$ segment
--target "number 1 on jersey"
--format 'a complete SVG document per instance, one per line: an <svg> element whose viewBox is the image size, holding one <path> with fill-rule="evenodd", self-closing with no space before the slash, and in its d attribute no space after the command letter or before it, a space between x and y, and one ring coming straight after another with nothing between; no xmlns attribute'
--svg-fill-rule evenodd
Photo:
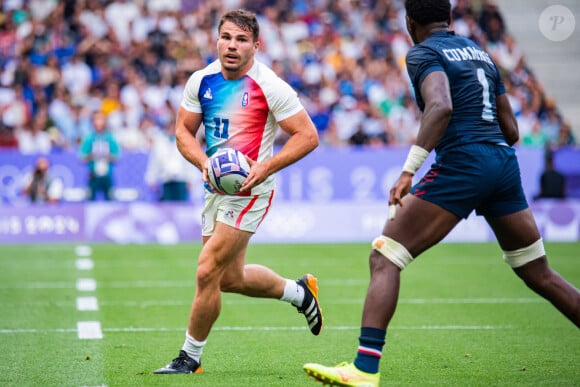
<svg viewBox="0 0 580 387"><path fill-rule="evenodd" d="M477 77L479 82L482 86L483 109L482 114L482 119L486 121L493 121L493 112L491 103L490 98L489 88L489 84L483 68L477 68Z"/></svg>
<svg viewBox="0 0 580 387"><path fill-rule="evenodd" d="M215 127L214 132L214 136L220 138L227 139L229 135L229 119L217 117L214 117L214 121Z"/></svg>

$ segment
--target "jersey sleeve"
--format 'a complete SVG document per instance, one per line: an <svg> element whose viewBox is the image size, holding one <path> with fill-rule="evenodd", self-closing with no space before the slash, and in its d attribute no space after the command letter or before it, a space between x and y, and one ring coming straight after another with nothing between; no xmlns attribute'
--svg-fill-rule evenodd
<svg viewBox="0 0 580 387"><path fill-rule="evenodd" d="M436 52L424 46L416 45L409 50L406 58L407 70L411 81L415 89L416 93L419 93L420 88L423 81L432 71L445 71Z"/></svg>
<svg viewBox="0 0 580 387"><path fill-rule="evenodd" d="M278 122L290 117L304 109L295 90L290 85L280 78L276 77L276 81L268 86L272 90L265 90L265 94L267 98L270 111L276 120Z"/></svg>
<svg viewBox="0 0 580 387"><path fill-rule="evenodd" d="M193 73L188 80L184 89L182 98L181 107L190 112L195 113L202 113L201 105L198 94L202 78L202 75L200 71Z"/></svg>

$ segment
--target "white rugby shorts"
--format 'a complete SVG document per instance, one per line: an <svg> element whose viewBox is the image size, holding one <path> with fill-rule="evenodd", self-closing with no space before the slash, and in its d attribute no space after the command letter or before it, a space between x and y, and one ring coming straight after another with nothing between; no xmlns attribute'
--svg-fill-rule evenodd
<svg viewBox="0 0 580 387"><path fill-rule="evenodd" d="M205 203L202 215L202 236L208 236L212 235L216 222L221 222L237 229L254 233L267 214L272 202L274 195L274 190L262 194L247 196L237 196L206 193L205 198Z"/></svg>

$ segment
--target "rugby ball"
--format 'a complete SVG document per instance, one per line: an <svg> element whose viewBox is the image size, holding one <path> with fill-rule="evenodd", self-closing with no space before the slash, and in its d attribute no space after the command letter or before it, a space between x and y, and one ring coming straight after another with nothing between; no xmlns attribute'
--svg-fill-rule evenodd
<svg viewBox="0 0 580 387"><path fill-rule="evenodd" d="M208 175L211 184L219 193L233 195L237 194L240 190L241 185L248 175L250 171L250 166L242 152L232 148L221 148L209 158Z"/></svg>

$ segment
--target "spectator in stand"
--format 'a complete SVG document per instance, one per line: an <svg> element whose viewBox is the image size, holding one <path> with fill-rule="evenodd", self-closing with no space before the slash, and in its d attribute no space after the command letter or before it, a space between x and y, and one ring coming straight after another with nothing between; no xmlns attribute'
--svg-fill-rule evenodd
<svg viewBox="0 0 580 387"><path fill-rule="evenodd" d="M6 99L5 104L0 105L0 110L1 120L4 125L18 130L23 128L29 124L32 114L32 109L31 105L27 100L22 85L15 84L13 88L6 92L6 97L2 97Z"/></svg>
<svg viewBox="0 0 580 387"><path fill-rule="evenodd" d="M525 135L521 140L521 145L526 147L539 148L544 148L549 145L549 140L545 133L541 129L540 121L536 120L532 124L532 128L530 132Z"/></svg>
<svg viewBox="0 0 580 387"><path fill-rule="evenodd" d="M547 98L544 102L542 108L539 113L539 117L541 129L541 132L545 134L549 143L552 145L557 145L560 129L562 125L562 118L556 107L553 98Z"/></svg>
<svg viewBox="0 0 580 387"><path fill-rule="evenodd" d="M15 1L5 2L3 9L4 21L0 26L0 84L6 87L19 85L30 116L35 115L39 105L61 98L55 92L64 87L71 93L66 103L72 111L74 103L81 103L91 112L105 101L106 109L113 108L110 125L116 128L138 129L146 116L152 116L163 126L167 118L175 115L185 82L189 75L216 59L215 32L216 16L232 6L256 10L264 32L263 49L257 55L295 88L313 115L322 140L329 146L344 146L357 124L342 128L343 109L333 109L343 96L352 96L360 101L366 100L380 113L372 118L388 131L393 143L408 144L412 139L408 129L401 129L392 123L402 117L417 116L416 107L411 110L401 102L411 93L403 61L411 42L404 31L403 0L361 2L324 0L293 2L291 8L286 0L262 1L246 0L202 2L177 0L115 1L86 0L77 2ZM455 33L470 37L491 53L505 73L504 81L513 81L507 96L518 105L529 99L530 114L542 117L544 93L513 38L509 35L502 15L493 0L454 0L453 16ZM115 97L121 104L122 118L117 108L106 101L108 84L119 85L120 93ZM50 113L65 140L75 147L68 123L63 124ZM542 131L554 142L553 125L542 122ZM348 115L368 114L365 104L357 104ZM6 107L0 95L0 113ZM68 110L61 104L59 112Z"/></svg>
<svg viewBox="0 0 580 387"><path fill-rule="evenodd" d="M362 124L359 124L355 132L355 133L352 134L348 140L348 144L356 146L368 145L370 141L370 137L366 134Z"/></svg>
<svg viewBox="0 0 580 387"><path fill-rule="evenodd" d="M149 157L145 175L145 181L155 193L159 201L187 201L189 197L189 185L193 177L199 175L196 168L191 165L181 154L176 146L175 127L174 123L168 123L163 130L159 130L154 137L153 144Z"/></svg>
<svg viewBox="0 0 580 387"><path fill-rule="evenodd" d="M499 41L487 45L488 52L495 62L502 68L511 72L516 68L519 63L522 63L523 57L523 53L517 45L514 38L510 34L504 33Z"/></svg>
<svg viewBox="0 0 580 387"><path fill-rule="evenodd" d="M479 25L482 31L484 31L487 36L487 40L490 42L498 42L502 37L505 32L505 24L502 16L494 0L483 0L483 3L479 19Z"/></svg>
<svg viewBox="0 0 580 387"><path fill-rule="evenodd" d="M521 110L516 116L517 121L521 139L525 138L529 136L533 136L533 132L535 129L539 129L539 120L537 115L534 111L530 101L527 99L522 101Z"/></svg>
<svg viewBox="0 0 580 387"><path fill-rule="evenodd" d="M571 146L576 145L576 140L571 128L570 124L567 122L563 122L560 128L557 144L559 146Z"/></svg>
<svg viewBox="0 0 580 387"><path fill-rule="evenodd" d="M39 112L34 116L30 125L23 128L17 129L15 133L18 140L19 149L22 154L28 154L32 155L39 154L49 154L52 149L52 142L51 135L48 133L55 130L53 122L50 119L48 115L48 108L44 105L39 108Z"/></svg>
<svg viewBox="0 0 580 387"><path fill-rule="evenodd" d="M61 85L62 86L57 87L54 93L54 97L50 103L48 109L48 113L50 118L58 129L60 136L59 135L61 148L67 148L72 146L76 147L78 143L77 139L78 137L75 124L75 114L70 99L70 95L67 89Z"/></svg>
<svg viewBox="0 0 580 387"><path fill-rule="evenodd" d="M91 68L80 54L76 54L72 57L71 61L65 64L62 69L62 81L64 85L68 90L72 96L79 97L84 97L88 95L91 87L92 79L92 73Z"/></svg>
<svg viewBox="0 0 580 387"><path fill-rule="evenodd" d="M113 177L113 171L114 165L120 153L120 147L112 133L107 127L106 116L101 112L97 110L92 117L93 131L83 138L81 145L81 157L87 164L89 174L88 181L89 194L88 197L91 201L97 200L97 196L102 193L105 200L108 201L112 199Z"/></svg>

